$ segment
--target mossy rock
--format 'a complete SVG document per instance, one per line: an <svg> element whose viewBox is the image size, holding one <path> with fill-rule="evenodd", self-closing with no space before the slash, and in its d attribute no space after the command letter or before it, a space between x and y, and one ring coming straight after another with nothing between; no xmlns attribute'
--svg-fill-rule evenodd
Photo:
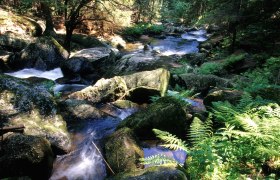
<svg viewBox="0 0 280 180"><path fill-rule="evenodd" d="M50 143L44 138L40 137L23 135L19 134L14 135L10 136L2 142L1 146L0 167L0 178L4 178L16 176L28 176L34 179L48 179L51 173L53 164L54 158Z"/></svg>
<svg viewBox="0 0 280 180"><path fill-rule="evenodd" d="M81 100L67 99L67 100L59 102L60 112L61 114L67 122L76 122L83 121L91 119L97 119L101 118L105 116L105 115L106 114L99 110L91 104L88 103L88 102Z"/></svg>
<svg viewBox="0 0 280 180"><path fill-rule="evenodd" d="M34 37L40 36L42 33L42 29L40 25L34 20L33 19L22 16L17 15L11 12L6 11L2 9L0 9L0 15L1 13L0 20L1 31L0 42L0 46L4 47L6 50L13 51L19 51L26 47L29 43L33 42L35 39Z"/></svg>
<svg viewBox="0 0 280 180"><path fill-rule="evenodd" d="M36 40L36 42L30 44L23 50L19 53L17 53L13 56L10 56L9 60L8 60L7 64L11 69L16 70L22 69L25 68L33 68L41 70L50 70L59 67L63 61L64 61L68 58L69 54L68 53L54 38L50 37L41 37Z"/></svg>
<svg viewBox="0 0 280 180"><path fill-rule="evenodd" d="M135 171L139 166L139 158L143 158L144 157L144 153L140 146L138 144L135 136L132 130L128 128L123 128L118 130L108 137L105 143L105 150L106 158L111 167L115 173Z"/></svg>
<svg viewBox="0 0 280 180"><path fill-rule="evenodd" d="M181 138L185 138L187 128L188 128L191 122L187 117L185 112L185 108L180 101L172 97L164 97L151 104L146 108L133 114L122 121L117 128L129 127L133 130L140 139L154 139L155 136L152 130L154 128L169 132Z"/></svg>
<svg viewBox="0 0 280 180"><path fill-rule="evenodd" d="M212 102L223 101L227 101L231 103L232 104L237 104L242 97L243 93L243 92L237 90L217 89L213 89L215 90L211 90L206 97L205 97L203 101L204 105L209 106L213 105L212 104Z"/></svg>
<svg viewBox="0 0 280 180"><path fill-rule="evenodd" d="M155 166L157 167L152 167L146 168L142 170L139 170L127 173L121 173L116 175L116 176L108 178L108 180L187 180L186 175L181 171L173 167L163 166Z"/></svg>
<svg viewBox="0 0 280 180"><path fill-rule="evenodd" d="M0 126L19 125L23 124L25 127L25 134L29 135L33 135L45 137L51 142L54 152L60 154L68 151L71 145L70 136L67 131L66 124L60 115L57 114L57 106L54 98L52 94L43 86L35 86L31 84L27 81L6 75L0 74L0 95L1 99L0 104L0 120L1 118Z"/></svg>
<svg viewBox="0 0 280 180"><path fill-rule="evenodd" d="M137 102L142 103L150 101L150 96L157 95L164 96L167 90L169 82L169 78L170 74L167 70L161 68L153 71L145 71L125 76L116 76L112 78L108 79L103 78L98 81L92 86L90 86L80 91L74 93L69 96L69 98L81 100L86 100L91 103L110 102L116 101L121 98L125 98L134 101L132 102Z"/></svg>
<svg viewBox="0 0 280 180"><path fill-rule="evenodd" d="M190 73L186 73L188 74L174 75L172 76L171 81L171 86L175 86L177 84L180 86L185 88L186 89L191 90L191 88L194 92L195 93L201 93L204 95L206 95L210 89L212 89L216 87L219 88L229 88L233 87L231 81L214 75L205 75Z"/></svg>
<svg viewBox="0 0 280 180"><path fill-rule="evenodd" d="M136 103L131 102L133 101L125 100L118 100L112 103L112 104L117 107L121 109L134 108L139 108L139 105Z"/></svg>

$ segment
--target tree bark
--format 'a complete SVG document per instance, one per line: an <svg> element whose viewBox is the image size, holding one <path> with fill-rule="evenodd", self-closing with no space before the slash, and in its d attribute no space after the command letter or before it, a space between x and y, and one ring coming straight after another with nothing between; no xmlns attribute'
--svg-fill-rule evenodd
<svg viewBox="0 0 280 180"><path fill-rule="evenodd" d="M41 10L46 22L46 28L43 34L44 35L52 35L56 34L54 30L54 26L52 18L51 10L49 6L45 3L44 2L40 2L40 4Z"/></svg>

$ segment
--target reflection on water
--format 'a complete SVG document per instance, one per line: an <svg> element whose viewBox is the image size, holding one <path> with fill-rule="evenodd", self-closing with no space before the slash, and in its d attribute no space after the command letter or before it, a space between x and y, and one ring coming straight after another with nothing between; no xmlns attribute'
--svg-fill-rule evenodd
<svg viewBox="0 0 280 180"><path fill-rule="evenodd" d="M5 73L5 74L16 77L21 78L38 77L53 80L55 80L59 78L63 77L63 76L62 72L60 68L58 68L48 71L41 71L36 69L30 68L28 69L22 69L22 70L10 73Z"/></svg>

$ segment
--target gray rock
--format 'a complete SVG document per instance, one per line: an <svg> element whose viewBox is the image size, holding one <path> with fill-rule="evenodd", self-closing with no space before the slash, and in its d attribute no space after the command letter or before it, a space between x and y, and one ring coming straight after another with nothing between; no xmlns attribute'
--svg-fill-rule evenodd
<svg viewBox="0 0 280 180"><path fill-rule="evenodd" d="M54 152L58 154L63 153L69 151L71 143L70 136L67 131L66 124L62 118L57 112L57 106L53 96L49 92L44 86L34 86L28 82L20 79L5 75L0 75L0 120L1 118L0 126L9 125L19 125L23 124L26 128L25 129L25 134L30 135L34 135L44 137L50 141L53 148Z"/></svg>
<svg viewBox="0 0 280 180"><path fill-rule="evenodd" d="M201 94L207 93L210 89L215 87L222 88L229 88L233 86L231 83L231 81L214 75L204 75L189 73L185 74L177 75L173 75L171 81L171 85L174 86L177 84L180 86L185 88L189 90L194 89L192 90L196 93L203 93Z"/></svg>
<svg viewBox="0 0 280 180"><path fill-rule="evenodd" d="M110 79L103 79L103 78L98 81L92 86L90 86L80 91L70 94L69 98L81 100L86 100L91 103L110 102L126 98L131 100L135 102L145 102L149 101L151 95L159 95L163 96L166 92L169 81L169 77L170 75L168 71L164 69L157 69L153 71L147 71L136 73L130 75L124 76L116 76Z"/></svg>
<svg viewBox="0 0 280 180"><path fill-rule="evenodd" d="M0 178L3 178L17 176L28 176L34 179L48 179L51 173L54 159L54 156L50 144L45 138L26 135L16 134L9 137L3 141L1 148L2 148L1 152L0 161Z"/></svg>

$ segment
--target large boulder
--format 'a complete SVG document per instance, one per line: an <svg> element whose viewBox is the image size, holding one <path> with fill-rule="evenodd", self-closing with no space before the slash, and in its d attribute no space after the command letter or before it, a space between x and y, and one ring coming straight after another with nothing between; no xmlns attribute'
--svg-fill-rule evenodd
<svg viewBox="0 0 280 180"><path fill-rule="evenodd" d="M166 92L168 86L170 73L164 69L157 69L153 71L147 71L136 73L130 75L124 76L117 76L110 79L101 79L97 81L95 85L88 87L82 90L71 94L69 98L81 100L86 100L91 103L95 103L112 101L116 101L117 99L121 99L126 98L131 100L135 102L139 102L141 103L149 101L151 95L159 95L163 96Z"/></svg>
<svg viewBox="0 0 280 180"><path fill-rule="evenodd" d="M25 68L34 68L40 70L50 70L59 67L63 61L67 59L69 55L67 51L52 37L41 37L36 40L36 42L30 44L24 49L20 52L15 54L15 55L9 57L9 59L7 63L10 68L14 70L17 70Z"/></svg>
<svg viewBox="0 0 280 180"><path fill-rule="evenodd" d="M146 168L142 170L135 171L127 173L123 173L119 174L116 176L108 178L110 180L187 180L187 178L185 174L181 171L177 169L174 167L156 166L157 167L152 167Z"/></svg>
<svg viewBox="0 0 280 180"><path fill-rule="evenodd" d="M42 29L38 23L30 18L22 16L19 16L11 12L6 11L2 9L0 9L0 15L1 13L0 20L0 47L10 51L19 51L26 47L26 45L27 45L35 40L34 36L40 36L42 33Z"/></svg>
<svg viewBox="0 0 280 180"><path fill-rule="evenodd" d="M19 125L23 124L25 127L25 134L30 135L34 135L44 137L50 141L54 151L57 154L63 153L69 151L71 143L70 136L67 131L66 124L60 115L57 114L57 106L53 96L44 86L35 86L31 84L24 80L5 75L0 75L0 120L1 118L0 126L4 126Z"/></svg>
<svg viewBox="0 0 280 180"><path fill-rule="evenodd" d="M160 64L159 61L160 58L158 56L154 56L152 53L148 52L147 53L143 52L138 52L140 53L135 53L126 55L124 56L119 60L117 62L111 73L112 73L115 75L122 75L134 72L138 72L142 71L153 70L161 67L157 64Z"/></svg>
<svg viewBox="0 0 280 180"><path fill-rule="evenodd" d="M171 97L164 97L151 104L145 109L139 111L133 114L125 119L119 124L117 128L128 127L132 129L140 139L151 139L156 138L152 130L154 128L169 132L181 138L185 137L187 129L191 122L191 121L186 115L185 108L180 100Z"/></svg>
<svg viewBox="0 0 280 180"><path fill-rule="evenodd" d="M213 75L204 75L189 73L185 74L177 75L173 75L171 81L171 85L174 86L177 84L180 86L190 90L192 89L195 93L201 93L206 95L210 89L215 88L213 87L224 88L229 88L233 86L231 82L229 80Z"/></svg>
<svg viewBox="0 0 280 180"><path fill-rule="evenodd" d="M123 128L118 130L108 137L105 143L105 150L106 158L111 167L115 173L123 172L125 171L129 172L130 171L134 171L140 167L139 164L139 158L143 158L144 157L144 153L140 146L137 143L137 141L134 134L132 130L128 128Z"/></svg>
<svg viewBox="0 0 280 180"><path fill-rule="evenodd" d="M4 140L1 144L0 167L0 178L4 178L18 176L28 176L34 179L48 179L51 173L54 159L54 156L50 144L45 138L26 135L16 134L11 136L10 136Z"/></svg>
<svg viewBox="0 0 280 180"><path fill-rule="evenodd" d="M115 63L115 54L110 48L106 47L98 47L94 48L84 49L73 54L71 56L67 61L63 62L61 68L63 73L65 77L71 80L75 79L79 79L82 83L90 84L95 82L108 71L110 66Z"/></svg>

